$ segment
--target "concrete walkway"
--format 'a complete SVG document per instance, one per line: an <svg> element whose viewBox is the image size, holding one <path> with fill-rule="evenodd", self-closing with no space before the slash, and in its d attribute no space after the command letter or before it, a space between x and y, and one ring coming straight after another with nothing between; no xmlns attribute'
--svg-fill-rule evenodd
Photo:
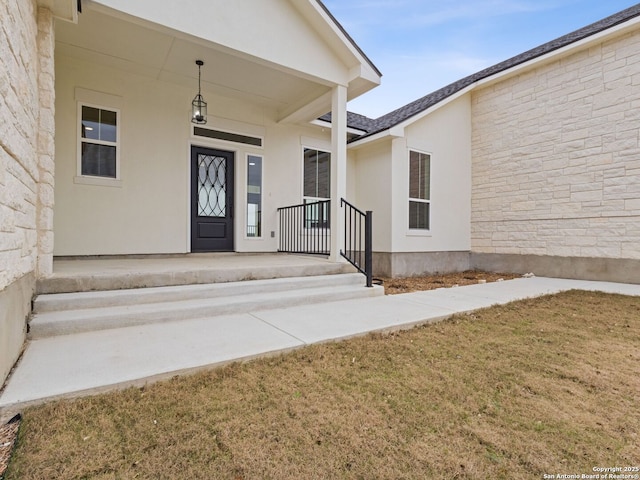
<svg viewBox="0 0 640 480"><path fill-rule="evenodd" d="M636 285L534 277L484 284L406 294L301 306L205 319L196 319L67 335L31 341L0 397L0 417L4 418L26 406L56 398L80 396L147 382L229 362L282 352L314 343L347 338L371 332L407 328L417 324L443 319L455 314L527 298L573 289L593 290L629 295L640 296L640 285Z"/></svg>

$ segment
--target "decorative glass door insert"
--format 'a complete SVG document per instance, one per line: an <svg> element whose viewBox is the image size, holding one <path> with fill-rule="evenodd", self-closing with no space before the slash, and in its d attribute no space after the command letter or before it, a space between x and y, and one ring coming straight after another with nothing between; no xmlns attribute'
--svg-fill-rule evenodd
<svg viewBox="0 0 640 480"><path fill-rule="evenodd" d="M203 217L226 217L226 177L227 161L225 157L202 154L198 154L198 182L197 186L198 196L198 216Z"/></svg>

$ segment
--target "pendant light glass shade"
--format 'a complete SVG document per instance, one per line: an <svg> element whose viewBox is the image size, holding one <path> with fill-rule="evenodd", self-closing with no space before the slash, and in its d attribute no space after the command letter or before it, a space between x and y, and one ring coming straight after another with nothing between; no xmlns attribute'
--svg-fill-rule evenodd
<svg viewBox="0 0 640 480"><path fill-rule="evenodd" d="M199 75L198 80L198 94L194 98L192 102L192 123L201 124L207 124L207 104L204 100L201 94L201 67L204 63L200 59L195 62L198 66Z"/></svg>

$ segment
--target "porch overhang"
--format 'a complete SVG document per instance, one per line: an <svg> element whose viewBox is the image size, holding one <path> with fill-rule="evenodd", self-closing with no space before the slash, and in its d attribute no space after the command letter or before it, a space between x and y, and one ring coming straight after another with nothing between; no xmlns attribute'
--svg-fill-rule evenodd
<svg viewBox="0 0 640 480"><path fill-rule="evenodd" d="M203 90L225 97L246 100L271 109L273 120L280 122L309 122L331 109L331 94L336 85L346 86L348 99L352 99L380 84L380 73L331 19L316 0L294 0L248 3L238 8L237 2L195 0L187 4L164 2L161 9L157 0L95 0L83 2L83 12L76 25L59 22L56 27L56 53L82 60L101 63L113 68L192 88L197 82L197 70L194 65L196 59L203 60L202 79Z"/></svg>

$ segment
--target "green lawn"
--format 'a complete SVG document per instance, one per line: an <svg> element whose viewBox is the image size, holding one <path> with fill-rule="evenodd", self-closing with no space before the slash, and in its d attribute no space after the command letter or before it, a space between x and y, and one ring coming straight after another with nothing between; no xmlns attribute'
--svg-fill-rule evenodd
<svg viewBox="0 0 640 480"><path fill-rule="evenodd" d="M515 479L541 479L546 474L593 474L593 467L640 466L640 298L581 292L570 292L492 308L406 331L308 347L286 355L237 364L144 387L72 401L61 401L26 410L17 447L6 479L347 479L426 479L430 478Z"/></svg>

